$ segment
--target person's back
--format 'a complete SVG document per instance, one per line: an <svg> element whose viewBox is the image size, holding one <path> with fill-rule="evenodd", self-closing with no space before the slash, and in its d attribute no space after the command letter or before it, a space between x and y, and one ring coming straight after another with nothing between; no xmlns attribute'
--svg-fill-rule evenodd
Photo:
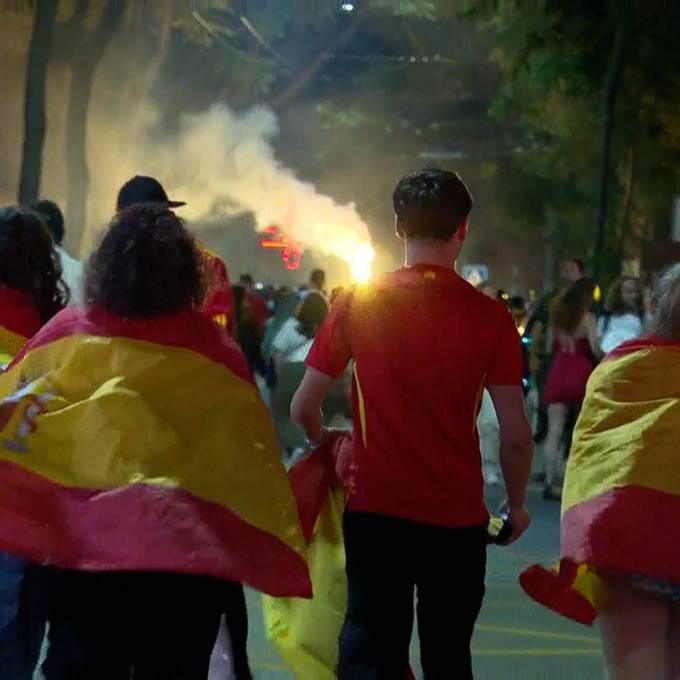
<svg viewBox="0 0 680 680"><path fill-rule="evenodd" d="M275 434L243 357L233 340L200 311L204 292L200 251L180 220L162 203L135 204L117 214L91 259L86 282L87 308L62 311L35 335L0 378L0 402L2 409L0 460L0 548L48 567L39 578L48 593L50 644L43 672L47 680L130 676L176 679L205 677L226 598L245 606L234 583L244 581L271 594L296 596L310 593L298 515L278 453ZM266 489L266 504L257 502L260 489ZM253 560L253 554L266 554L267 560Z"/></svg>
<svg viewBox="0 0 680 680"><path fill-rule="evenodd" d="M483 598L488 515L484 506L480 453L475 421L484 386L488 388L499 418L500 456L508 494L508 516L513 529L508 542L518 539L530 522L523 501L531 467L531 436L524 412L519 338L509 312L472 289L455 274L454 266L466 238L472 197L457 174L432 168L403 177L393 195L397 234L405 241L406 267L365 288L358 288L336 302L321 329L307 358L308 369L291 407L292 418L304 428L311 443L323 441L322 401L351 360L355 362L353 451L348 504L343 523L348 587L348 607L340 644L338 678L346 680L362 677L399 678L407 675L415 590L424 677L454 677L461 680L471 678L470 640Z"/></svg>
<svg viewBox="0 0 680 680"><path fill-rule="evenodd" d="M452 270L430 265L417 265L389 274L371 286L357 289L339 300L330 316L345 316L345 338L355 362L355 399L360 417L355 424L355 446L350 509L384 513L444 526L464 526L484 522L488 516L483 501L483 488L478 440L475 422L484 384L518 383L518 336L506 307L476 291ZM309 364L329 366L322 358L312 356ZM329 344L339 343L328 337Z"/></svg>

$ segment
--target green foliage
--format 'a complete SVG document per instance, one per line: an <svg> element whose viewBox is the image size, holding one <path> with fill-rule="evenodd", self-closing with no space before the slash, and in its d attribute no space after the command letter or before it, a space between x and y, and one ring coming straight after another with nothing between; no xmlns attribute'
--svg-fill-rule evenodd
<svg viewBox="0 0 680 680"><path fill-rule="evenodd" d="M502 75L499 91L490 113L500 124L517 126L525 153L514 158L504 200L520 225L544 225L550 211L557 211L566 227L555 247L586 251L593 246L593 219L598 193L598 171L601 162L602 100L606 67L621 14L621 2L592 3L586 0L548 0L538 3L521 0L499 0L488 7L469 11L482 30L492 34L496 47L490 56ZM646 240L667 232L672 195L678 191L680 150L680 66L675 33L680 22L678 4L655 0L645 4L635 3L631 30L625 45L622 75L614 118L613 161L614 174L610 179L613 192L606 235L606 249L610 262L604 265L614 271L622 254L639 252ZM633 191L628 213L625 208L630 172L634 175ZM528 200L516 201L518 194Z"/></svg>
<svg viewBox="0 0 680 680"><path fill-rule="evenodd" d="M371 0L370 5L371 9L373 9L390 12L397 16L403 17L420 18L435 20L437 17L437 3L432 0Z"/></svg>

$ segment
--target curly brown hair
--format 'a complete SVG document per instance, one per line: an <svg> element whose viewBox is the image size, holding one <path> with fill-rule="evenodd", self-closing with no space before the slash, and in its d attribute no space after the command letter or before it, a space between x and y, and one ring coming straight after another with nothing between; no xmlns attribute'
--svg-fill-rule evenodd
<svg viewBox="0 0 680 680"><path fill-rule="evenodd" d="M165 205L154 203L144 203L134 205L119 212L112 221L98 248L89 260L85 286L87 305L100 307L123 317L152 317L201 307L204 295L204 286L201 272L200 257L194 239L187 231L182 220Z"/></svg>
<svg viewBox="0 0 680 680"><path fill-rule="evenodd" d="M9 207L0 209L0 284L30 294L33 306L43 323L47 321L65 306L69 298L69 289L62 280L62 270L59 257L49 233L39 216L22 207Z"/></svg>

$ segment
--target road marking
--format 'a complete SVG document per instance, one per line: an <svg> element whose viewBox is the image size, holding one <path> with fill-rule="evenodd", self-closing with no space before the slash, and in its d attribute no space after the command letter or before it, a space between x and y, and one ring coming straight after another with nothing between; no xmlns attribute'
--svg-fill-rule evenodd
<svg viewBox="0 0 680 680"><path fill-rule="evenodd" d="M503 648L497 649L478 649L472 648L471 652L473 656L600 656L602 652L598 649L568 648L546 649L537 648L517 649L507 649Z"/></svg>
<svg viewBox="0 0 680 680"><path fill-rule="evenodd" d="M536 606L535 602L531 600L522 601L521 598L517 600L507 600L495 601L491 600L485 601L483 607L484 609L505 608L510 608L523 607L532 608Z"/></svg>
<svg viewBox="0 0 680 680"><path fill-rule="evenodd" d="M485 632L522 636L574 641L600 645L600 640L595 637L543 631L539 630L518 628L502 626L478 625L474 630Z"/></svg>

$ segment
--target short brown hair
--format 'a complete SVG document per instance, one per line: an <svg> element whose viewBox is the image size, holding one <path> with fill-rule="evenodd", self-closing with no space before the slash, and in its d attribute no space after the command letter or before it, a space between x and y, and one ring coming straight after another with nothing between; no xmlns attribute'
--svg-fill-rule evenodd
<svg viewBox="0 0 680 680"><path fill-rule="evenodd" d="M457 173L436 168L428 168L404 176L397 185L393 194L393 204L400 228L406 238L448 241L454 236L462 223L468 218L473 204L472 195Z"/></svg>

